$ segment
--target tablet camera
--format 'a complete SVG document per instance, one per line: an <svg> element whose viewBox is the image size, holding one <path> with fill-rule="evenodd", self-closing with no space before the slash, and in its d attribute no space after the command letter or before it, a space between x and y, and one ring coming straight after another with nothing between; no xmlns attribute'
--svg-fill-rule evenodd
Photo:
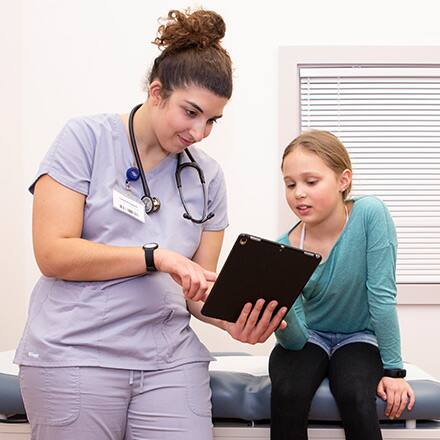
<svg viewBox="0 0 440 440"><path fill-rule="evenodd" d="M240 238L239 242L241 245L245 245L247 242L247 237L244 236Z"/></svg>

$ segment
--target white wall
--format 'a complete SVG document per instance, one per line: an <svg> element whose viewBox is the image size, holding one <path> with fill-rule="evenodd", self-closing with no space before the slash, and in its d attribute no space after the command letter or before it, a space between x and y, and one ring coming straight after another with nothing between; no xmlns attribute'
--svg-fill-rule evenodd
<svg viewBox="0 0 440 440"><path fill-rule="evenodd" d="M0 215L0 229L1 233L0 248L0 271L2 282L0 297L1 302L0 313L0 349L12 347L16 344L17 338L21 331L25 317L27 295L25 295L24 280L26 276L26 270L23 259L30 246L24 239L24 192L23 149L20 113L21 108L21 1L7 3L7 14L0 13L0 52L1 56L0 67L0 144L2 160L0 160L0 185L1 190Z"/></svg>
<svg viewBox="0 0 440 440"><path fill-rule="evenodd" d="M158 18L171 9L201 4L190 1L91 0L23 0L3 3L0 26L2 50L1 113L1 144L3 159L0 167L4 200L10 201L14 214L8 204L2 203L1 223L3 235L0 253L3 283L0 316L0 349L9 349L16 345L24 320L24 308L38 273L32 254L31 239L31 198L26 190L45 151L65 120L74 115L106 111L125 112L143 99L141 83L147 68L157 53L150 41L154 38ZM223 15L228 27L224 45L229 50L235 65L235 91L224 117L205 144L206 149L223 164L229 190L230 226L227 232L222 260L239 232L245 231L270 238L278 235L279 160L277 99L278 93L277 48L286 45L440 45L436 1L418 1L417 5L395 0L364 2L364 9L358 1L329 1L298 2L275 0L268 2L225 0L209 0L201 3L207 9L215 9ZM416 323L418 336L429 330L440 334L440 325L432 310L417 306L406 306L399 310L404 338L404 353L440 378L440 364L437 353L413 337ZM198 323L194 326L212 350L238 349L260 353L269 351L272 343L256 347L248 347L232 342L217 330ZM10 164L18 166L18 174Z"/></svg>

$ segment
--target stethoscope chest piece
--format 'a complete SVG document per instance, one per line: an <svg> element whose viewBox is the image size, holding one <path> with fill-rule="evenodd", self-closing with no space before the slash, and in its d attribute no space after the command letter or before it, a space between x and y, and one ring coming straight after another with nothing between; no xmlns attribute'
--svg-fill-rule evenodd
<svg viewBox="0 0 440 440"><path fill-rule="evenodd" d="M144 204L145 208L145 213L148 214L158 211L161 205L161 204L158 198L144 195L141 199Z"/></svg>

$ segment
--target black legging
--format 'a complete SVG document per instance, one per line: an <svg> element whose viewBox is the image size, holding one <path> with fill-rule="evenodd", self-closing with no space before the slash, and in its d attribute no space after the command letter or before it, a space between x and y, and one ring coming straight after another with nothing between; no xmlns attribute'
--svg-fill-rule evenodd
<svg viewBox="0 0 440 440"><path fill-rule="evenodd" d="M340 412L347 440L381 440L382 437L376 412L376 388L383 374L382 362L377 347L367 343L350 343L338 349L330 359L322 348L312 343L306 343L303 349L298 351L286 350L278 344L271 353L269 364L269 371L272 384L271 411L271 440L307 440L308 415L314 394L324 378L328 375L331 391L335 398Z"/></svg>

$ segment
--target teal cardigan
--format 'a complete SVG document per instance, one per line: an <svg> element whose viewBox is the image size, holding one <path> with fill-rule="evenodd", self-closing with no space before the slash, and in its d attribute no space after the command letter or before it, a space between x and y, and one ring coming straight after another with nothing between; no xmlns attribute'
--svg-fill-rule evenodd
<svg viewBox="0 0 440 440"><path fill-rule="evenodd" d="M394 224L388 210L382 201L371 196L353 198L353 207L347 224L325 261L320 264L286 316L288 327L284 330L275 332L277 340L285 349L300 350L308 340L308 329L327 332L350 333L362 331L376 335L384 368L403 368L400 347L400 335L396 307L396 284L395 280L397 240ZM289 244L288 235L290 231L278 239L280 243Z"/></svg>

